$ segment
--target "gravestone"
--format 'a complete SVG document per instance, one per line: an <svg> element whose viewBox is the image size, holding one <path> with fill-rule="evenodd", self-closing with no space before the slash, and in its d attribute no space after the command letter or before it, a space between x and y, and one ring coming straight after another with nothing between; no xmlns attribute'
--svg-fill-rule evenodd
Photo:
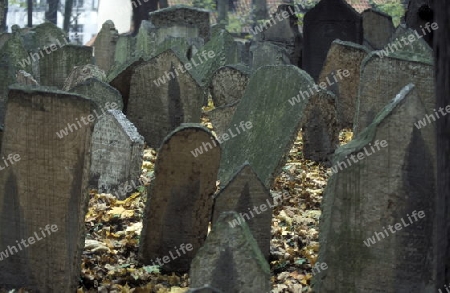
<svg viewBox="0 0 450 293"><path fill-rule="evenodd" d="M289 52L284 47L274 44L270 42L253 42L250 47L251 63L251 67L253 71L263 66L268 65L287 65L291 64L289 57Z"/></svg>
<svg viewBox="0 0 450 293"><path fill-rule="evenodd" d="M327 89L336 95L336 102L337 118L340 128L352 128L356 108L356 104L360 80L360 68L362 60L368 55L369 51L366 47L354 43L337 40L332 43L317 83L325 82L327 85ZM344 70L348 70L348 77L343 76Z"/></svg>
<svg viewBox="0 0 450 293"><path fill-rule="evenodd" d="M286 157L299 130L305 104L308 98L300 101L294 105L290 104L290 100L298 97L303 90L308 89L312 90L313 80L307 73L292 65L280 65L278 66L264 66L257 70L250 78L249 83L230 124L230 128L234 135L222 143L223 152L219 176L221 186L226 185L231 177L244 162L248 161L258 176L264 183L269 188L284 164ZM242 125L251 125L250 129L246 126L245 132Z"/></svg>
<svg viewBox="0 0 450 293"><path fill-rule="evenodd" d="M195 79L191 74L192 66L191 62L182 62L183 58L170 49L136 67L133 72L130 83L130 95L127 110L127 116L134 124L142 135L149 146L153 148L159 148L161 143L166 136L182 123L199 123L200 121L202 104L204 99L202 90Z"/></svg>
<svg viewBox="0 0 450 293"><path fill-rule="evenodd" d="M24 85L32 85L37 86L39 85L38 82L34 79L32 75L23 70L18 70L16 76L17 83Z"/></svg>
<svg viewBox="0 0 450 293"><path fill-rule="evenodd" d="M141 173L141 169L143 156L144 140L135 127L125 116L120 110L109 110L100 117L95 125L92 137L91 152L92 156L90 174L90 185L98 190L99 193L109 193L113 190L118 189L119 185L123 185L125 182L138 179Z"/></svg>
<svg viewBox="0 0 450 293"><path fill-rule="evenodd" d="M382 12L375 9L367 9L361 14L362 18L364 37L364 42L372 48L376 50L379 50L385 47L388 43L395 29L392 21L392 17L387 14Z"/></svg>
<svg viewBox="0 0 450 293"><path fill-rule="evenodd" d="M305 159L311 160L317 162L321 162L328 166L331 161L331 157L336 149L339 145L339 132L340 128L338 126L335 99L336 101L336 96L328 91L322 90L310 98L304 111L303 134L303 155Z"/></svg>
<svg viewBox="0 0 450 293"><path fill-rule="evenodd" d="M188 271L191 262L198 250L202 246L207 235L209 222L211 217L213 201L212 195L216 189L216 182L221 150L218 142L207 129L197 124L185 124L167 136L159 150L155 166L155 178L148 192L149 196L145 208L142 231L139 249L139 258L143 264L153 264L162 258L163 262L162 270L183 273ZM209 149L205 149L203 154L194 156L195 149L209 144ZM182 253L178 249L189 245L191 249L187 249Z"/></svg>
<svg viewBox="0 0 450 293"><path fill-rule="evenodd" d="M375 292L383 288L383 292L438 292L432 276L436 274L434 253L430 248L437 237L433 229L435 210L435 163L436 155L435 132L433 127L417 129L415 123L429 111L420 98L416 89L410 84L403 89L378 115L371 125L350 142L337 150L334 160L336 170L329 180L324 196L320 226L320 247L318 263L327 263L328 269L317 274L315 289L319 292ZM359 158L356 164L349 160L351 156ZM417 216L418 211L423 211L424 217Z"/></svg>
<svg viewBox="0 0 450 293"><path fill-rule="evenodd" d="M117 41L119 36L114 24L110 19L103 24L101 29L96 38L94 44L94 54L96 61L97 66L103 71L108 72L111 67L114 63L114 59L116 48Z"/></svg>
<svg viewBox="0 0 450 293"><path fill-rule="evenodd" d="M10 256L0 261L0 283L7 288L18 288L25 287L35 292L75 292L79 283L81 256L83 250L85 235L84 218L87 211L87 203L89 196L87 188L90 162L89 150L93 124L83 126L61 138L57 137L68 123L76 123L77 118L90 116L94 107L92 102L80 96L46 88L23 86L12 86L8 98L8 109L6 116L1 153L3 157L13 156L15 163L8 166L2 165L3 170L0 174L0 208L2 217L0 219L0 251L7 251Z"/></svg>
<svg viewBox="0 0 450 293"><path fill-rule="evenodd" d="M235 211L222 213L209 234L205 243L199 251L192 262L189 274L192 287L199 287L205 284L209 284L213 287L223 292L270 292L270 269L268 264L260 250L245 221L242 224L232 228L229 223L237 219L239 216Z"/></svg>
<svg viewBox="0 0 450 293"><path fill-rule="evenodd" d="M230 128L230 124L238 105L239 105L239 101L235 102L235 103L219 107L216 108L205 113L205 116L209 119L213 126L215 132L218 137L222 137L224 133L227 133Z"/></svg>
<svg viewBox="0 0 450 293"><path fill-rule="evenodd" d="M0 50L6 42L11 38L13 34L12 33L8 33L4 32L6 33L0 33Z"/></svg>
<svg viewBox="0 0 450 293"><path fill-rule="evenodd" d="M432 24L434 16L433 10L435 7L433 1L427 0L410 0L405 15L406 26L416 31L421 35L423 35L424 40L432 47L433 45L433 30L425 29L425 33L422 32L422 30L426 25L428 23Z"/></svg>
<svg viewBox="0 0 450 293"><path fill-rule="evenodd" d="M66 79L75 67L76 66L86 65L91 63L92 55L92 47L72 45L66 45L51 53L46 55L39 60L40 74L40 83L44 86L55 86L59 88L63 87Z"/></svg>
<svg viewBox="0 0 450 293"><path fill-rule="evenodd" d="M250 72L249 68L240 64L230 65L224 66L220 68L216 71L212 77L210 85L210 91L213 102L215 107L223 106L234 103L240 100L242 97L249 80Z"/></svg>
<svg viewBox="0 0 450 293"><path fill-rule="evenodd" d="M245 163L233 177L229 183L215 196L213 217L212 222L212 226L216 225L219 217L223 212L230 211L235 211L240 215L235 225L240 225L244 222L246 222L262 253L268 261L270 254L271 229L273 201L270 192L261 181L248 163Z"/></svg>
<svg viewBox="0 0 450 293"><path fill-rule="evenodd" d="M313 8L306 13L304 17L304 26L303 30L304 36L304 41L302 59L302 68L312 76L316 80L319 75L331 44L336 39L353 42L361 45L363 41L362 19L360 14L356 11L344 0L322 0Z"/></svg>
<svg viewBox="0 0 450 293"><path fill-rule="evenodd" d="M243 64L247 66L251 65L250 64L250 50L251 42L247 40L241 39L234 40L237 47L237 61L239 64Z"/></svg>
<svg viewBox="0 0 450 293"><path fill-rule="evenodd" d="M149 22L158 28L175 31L195 28L198 32L198 36L204 40L204 42L208 42L210 38L210 28L209 11L184 5L175 5L170 7L151 12L149 14Z"/></svg>
<svg viewBox="0 0 450 293"><path fill-rule="evenodd" d="M123 110L123 103L122 98L119 92L108 84L99 80L96 78L88 78L74 87L70 89L70 91L87 97L94 101L99 107L104 108L107 103L114 103L117 105L116 109Z"/></svg>
<svg viewBox="0 0 450 293"><path fill-rule="evenodd" d="M400 24L392 36L390 41L384 49L379 51L380 56L388 56L397 54L408 54L410 58L433 58L433 51L431 47L414 30L408 28L402 24Z"/></svg>
<svg viewBox="0 0 450 293"><path fill-rule="evenodd" d="M112 66L111 71L116 67L121 65L122 64L135 57L136 47L136 41L138 40L130 35L119 35L115 48L114 61L115 64Z"/></svg>
<svg viewBox="0 0 450 293"><path fill-rule="evenodd" d="M433 59L423 59L419 54L410 59L406 56L390 54L391 57L379 57L376 52L371 52L363 61L361 65L361 71L360 86L356 112L355 117L355 124L353 130L355 134L360 132L372 122L375 116L389 101L389 97L393 96L401 90L402 86L411 82L415 84L419 96L425 104L427 109L431 114L435 108L434 79Z"/></svg>
<svg viewBox="0 0 450 293"><path fill-rule="evenodd" d="M69 91L70 90L79 84L84 82L88 79L92 78L96 78L101 81L105 81L106 77L105 72L95 65L89 64L78 66L74 67L65 81L62 89L65 91Z"/></svg>

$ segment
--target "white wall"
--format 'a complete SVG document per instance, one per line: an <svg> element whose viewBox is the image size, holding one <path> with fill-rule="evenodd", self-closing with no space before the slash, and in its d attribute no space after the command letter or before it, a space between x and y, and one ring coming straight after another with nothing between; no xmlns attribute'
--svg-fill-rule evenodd
<svg viewBox="0 0 450 293"><path fill-rule="evenodd" d="M119 33L125 33L129 31L130 27L132 11L131 0L100 0L99 4L97 26L99 32L103 23L108 20L112 20L114 22L115 26Z"/></svg>

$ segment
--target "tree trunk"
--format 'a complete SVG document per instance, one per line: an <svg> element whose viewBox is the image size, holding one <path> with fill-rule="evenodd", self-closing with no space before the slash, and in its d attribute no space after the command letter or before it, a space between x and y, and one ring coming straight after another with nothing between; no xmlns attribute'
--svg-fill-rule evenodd
<svg viewBox="0 0 450 293"><path fill-rule="evenodd" d="M65 3L65 8L63 26L63 30L67 33L69 33L70 25L70 21L72 13L73 7L73 0L66 0Z"/></svg>
<svg viewBox="0 0 450 293"><path fill-rule="evenodd" d="M27 9L28 23L28 27L32 27L32 17L33 5L33 1L31 0L27 0Z"/></svg>
<svg viewBox="0 0 450 293"><path fill-rule="evenodd" d="M450 198L450 114L440 118L437 122L437 180L436 225L435 230L438 236L436 240L437 246L438 275L436 278L437 287L444 290L444 285L450 286L450 210L449 206ZM450 104L450 21L450 1L445 1L439 0L435 2L435 15L439 28L434 32L436 35L434 39L436 76L436 109L444 108Z"/></svg>
<svg viewBox="0 0 450 293"><path fill-rule="evenodd" d="M6 19L7 21L8 4L8 0L0 0L0 33L6 32L7 30Z"/></svg>
<svg viewBox="0 0 450 293"><path fill-rule="evenodd" d="M158 0L148 0L147 2L143 2L146 0L133 0L132 2L133 18L133 35L136 35L138 32L141 24L143 20L148 20L148 17L149 13L158 9Z"/></svg>
<svg viewBox="0 0 450 293"><path fill-rule="evenodd" d="M57 12L59 1L60 0L48 0L48 9L45 14L45 18L50 22L56 25L57 23Z"/></svg>

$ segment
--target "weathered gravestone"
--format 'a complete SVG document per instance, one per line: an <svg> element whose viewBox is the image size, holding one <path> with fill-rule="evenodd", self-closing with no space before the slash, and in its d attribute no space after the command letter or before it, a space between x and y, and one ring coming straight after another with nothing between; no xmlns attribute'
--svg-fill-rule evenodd
<svg viewBox="0 0 450 293"><path fill-rule="evenodd" d="M106 76L104 71L95 65L89 64L79 66L75 66L71 71L69 75L64 82L62 89L68 91L75 87L75 86L84 82L88 79L92 78L96 78L101 81L106 80Z"/></svg>
<svg viewBox="0 0 450 293"><path fill-rule="evenodd" d="M24 85L32 85L37 86L39 85L37 81L34 79L32 75L23 70L19 70L18 72L17 70L16 79L17 83Z"/></svg>
<svg viewBox="0 0 450 293"><path fill-rule="evenodd" d="M312 76L316 80L319 75L331 44L336 38L344 41L350 41L358 44L362 44L363 38L362 19L360 14L356 11L344 0L321 0L317 5L306 13L304 19L304 41L302 59L302 68Z"/></svg>
<svg viewBox="0 0 450 293"><path fill-rule="evenodd" d="M400 24L392 36L390 41L385 47L385 48L379 51L379 56L387 56L401 52L407 52L411 53L411 59L417 56L423 58L430 58L433 54L433 50L416 31L408 28L402 24Z"/></svg>
<svg viewBox="0 0 450 293"><path fill-rule="evenodd" d="M77 118L90 116L95 105L90 101L79 96L60 91L24 86L13 86L9 93L7 111L1 154L5 158L14 158L15 163L6 166L4 160L0 177L0 209L1 213L0 224L0 249L9 255L0 262L0 284L7 288L29 288L36 292L75 292L79 281L81 257L84 245L84 218L87 211L89 166L90 162L89 150L93 124L83 126L63 137L58 136L68 123L76 123Z"/></svg>
<svg viewBox="0 0 450 293"><path fill-rule="evenodd" d="M155 166L155 178L148 192L149 196L147 200L139 249L139 258L145 264L162 265L163 270L183 273L188 271L191 262L207 236L208 226L212 213L213 199L211 195L216 191L216 182L221 150L218 142L207 129L196 124L186 124L178 128L167 137L160 148ZM210 146L200 155L194 155L195 149L203 146Z"/></svg>
<svg viewBox="0 0 450 293"><path fill-rule="evenodd" d="M12 33L8 33L4 32L6 33L0 33L0 50L6 42L11 38L13 34Z"/></svg>
<svg viewBox="0 0 450 293"><path fill-rule="evenodd" d="M223 292L270 292L270 269L268 264L260 250L250 230L245 222L233 228L229 223L236 220L239 216L235 211L222 213L209 234L204 246L199 251L192 262L189 274L192 287L198 287L208 284L218 289Z"/></svg>
<svg viewBox="0 0 450 293"><path fill-rule="evenodd" d="M189 28L193 28L198 31L198 36L206 42L210 40L210 27L209 12L206 10L195 8L184 5L175 5L168 8L161 9L149 13L149 22L155 26L162 29L170 30L175 33L178 30L185 30Z"/></svg>
<svg viewBox="0 0 450 293"><path fill-rule="evenodd" d="M382 12L375 9L367 9L362 14L362 18L364 37L364 43L368 45L373 49L378 50L384 48L388 43L395 29L392 21L392 17L387 14Z"/></svg>
<svg viewBox="0 0 450 293"><path fill-rule="evenodd" d="M103 109L107 103L114 103L117 105L116 109L123 110L123 103L122 98L119 92L108 84L99 80L96 78L90 78L78 84L74 87L68 91L76 93L88 97L92 100L98 105Z"/></svg>
<svg viewBox="0 0 450 293"><path fill-rule="evenodd" d="M215 107L223 106L234 103L240 100L242 97L249 80L250 72L249 68L240 64L230 65L224 66L218 69L214 74L211 80L210 87L210 91L213 102Z"/></svg>
<svg viewBox="0 0 450 293"><path fill-rule="evenodd" d="M307 73L292 65L281 65L279 66L264 66L257 70L251 77L249 83L230 124L230 128L235 135L222 143L223 154L221 162L220 175L221 186L225 185L244 162L248 161L258 176L264 183L269 188L286 160L285 156L289 151L293 142L299 130L304 108L307 98L294 105L290 104L290 100L300 95L302 91L312 87L314 81ZM245 131L241 126L246 123L253 126Z"/></svg>
<svg viewBox="0 0 450 293"><path fill-rule="evenodd" d="M215 132L218 137L222 137L225 132L226 134L229 130L231 125L230 126L231 121L239 103L239 101L235 102L235 103L219 107L216 108L205 113L205 116L209 119L213 126Z"/></svg>
<svg viewBox="0 0 450 293"><path fill-rule="evenodd" d="M431 24L433 22L434 14L433 10L434 6L433 0L410 0L405 15L406 26L416 31L421 35L423 35L424 40L431 46L433 46L433 30L428 27L426 28L427 23Z"/></svg>
<svg viewBox="0 0 450 293"><path fill-rule="evenodd" d="M122 64L135 57L137 39L134 37L130 35L119 35L116 45L115 49L114 60L114 64L113 68ZM112 72L112 67L111 70Z"/></svg>
<svg viewBox="0 0 450 293"><path fill-rule="evenodd" d="M94 44L94 54L96 61L98 67L106 72L108 72L111 67L114 63L114 59L116 48L117 40L119 36L114 24L110 19L103 24L101 29L96 38Z"/></svg>
<svg viewBox="0 0 450 293"><path fill-rule="evenodd" d="M143 136L150 147L155 148L159 148L162 141L168 134L182 123L200 123L201 109L204 99L202 90L190 72L192 65L190 62L182 62L183 58L170 49L136 67L133 72L130 83L130 96L127 109L127 116L135 125Z"/></svg>
<svg viewBox="0 0 450 293"><path fill-rule="evenodd" d="M144 145L144 140L135 127L125 116L120 110L107 110L98 120L94 128L94 132L92 136L91 154L92 154L90 173L90 185L94 188L103 193L110 192L119 188L119 186L129 181L138 179L141 173L142 160Z"/></svg>
<svg viewBox="0 0 450 293"><path fill-rule="evenodd" d="M72 45L66 45L51 53L46 55L39 60L40 74L40 81L41 85L55 86L59 88L62 88L66 79L72 71L75 66L85 65L91 63L92 55L92 47Z"/></svg>
<svg viewBox="0 0 450 293"><path fill-rule="evenodd" d="M248 163L245 163L233 177L229 183L215 196L214 205L214 210L212 222L213 226L216 225L220 215L224 212L229 211L235 211L239 214L238 218L231 226L242 225L242 222L246 222L262 253L268 261L270 253L271 228L273 201L270 192L261 181Z"/></svg>
<svg viewBox="0 0 450 293"><path fill-rule="evenodd" d="M268 65L288 65L292 63L289 58L289 54L286 48L277 45L270 42L253 42L250 47L251 63L251 67L253 71L263 66Z"/></svg>
<svg viewBox="0 0 450 293"><path fill-rule="evenodd" d="M340 128L352 128L356 108L356 104L360 80L360 68L362 60L368 55L369 51L366 47L350 42L344 42L336 39L332 44L329 51L317 83L325 82L327 85L327 89L336 95L336 106L338 123ZM344 76L344 70L348 70L348 76Z"/></svg>
<svg viewBox="0 0 450 293"><path fill-rule="evenodd" d="M436 292L436 285L433 281L436 259L432 250L435 233L433 226L435 212L435 146L435 132L432 126L420 129L416 128L415 123L429 111L420 98L416 89L410 83L379 114L371 125L362 132L353 140L336 151L334 173L329 180L325 193L320 224L320 248L318 262L327 264L328 269L317 274L315 289L319 292L376 292L383 288L383 292ZM350 161L357 158L357 162Z"/></svg>
<svg viewBox="0 0 450 293"><path fill-rule="evenodd" d="M322 162L328 165L331 161L331 157L335 150L339 145L339 130L336 109L336 96L328 91L322 90L310 98L304 110L303 131L303 154L304 158L310 160L318 162Z"/></svg>
<svg viewBox="0 0 450 293"><path fill-rule="evenodd" d="M295 6L287 4L282 4L278 6L277 10L269 21L267 29L255 36L257 40L270 42L283 48L287 51L289 58L291 64L301 66L301 53L303 44L303 38L298 28L298 19L296 15Z"/></svg>
<svg viewBox="0 0 450 293"><path fill-rule="evenodd" d="M360 132L372 122L376 114L389 102L389 98L395 95L406 84L411 82L415 84L417 89L418 94L425 104L430 114L435 107L434 82L434 71L432 58L423 58L419 55L408 54L400 55L400 50L398 53L389 55L391 57L379 57L376 52L370 53L363 61L361 65L361 74L360 85L355 122L353 130L355 134Z"/></svg>

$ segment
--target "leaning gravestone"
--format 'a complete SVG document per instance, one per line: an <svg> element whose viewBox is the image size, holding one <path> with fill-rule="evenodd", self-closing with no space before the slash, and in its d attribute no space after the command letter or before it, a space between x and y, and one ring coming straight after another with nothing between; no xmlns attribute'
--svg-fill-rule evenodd
<svg viewBox="0 0 450 293"><path fill-rule="evenodd" d="M256 70L260 67L267 65L287 65L291 64L289 57L289 52L284 47L274 44L270 42L253 42L250 48L251 62L251 66L252 70Z"/></svg>
<svg viewBox="0 0 450 293"><path fill-rule="evenodd" d="M194 29L198 31L198 36L206 42L210 40L210 27L209 12L206 10L195 8L184 5L175 5L168 8L160 9L156 11L150 12L148 20L157 28L175 31L179 30Z"/></svg>
<svg viewBox="0 0 450 293"><path fill-rule="evenodd" d="M304 111L303 132L303 154L304 158L310 160L318 162L322 162L328 165L331 161L331 157L335 150L339 145L339 130L336 109L336 96L328 91L322 90L310 98Z"/></svg>
<svg viewBox="0 0 450 293"><path fill-rule="evenodd" d="M293 105L289 102L304 90L313 88L314 82L308 74L297 67L290 65L280 65L278 66L264 66L257 70L251 77L249 83L230 124L230 130L235 134L222 144L223 152L220 171L221 186L225 185L244 162L248 161L258 176L264 183L266 187L270 187L273 181L281 169L292 144L300 129L300 124L307 99L302 100ZM250 129L246 126L244 131L243 125L250 125Z"/></svg>
<svg viewBox="0 0 450 293"><path fill-rule="evenodd" d="M94 128L94 132L92 136L91 154L92 154L90 174L90 185L94 188L103 193L110 192L126 182L138 179L141 173L142 160L144 145L144 139L137 131L136 127L130 122L120 110L107 110L98 120Z"/></svg>
<svg viewBox="0 0 450 293"><path fill-rule="evenodd" d="M202 246L207 235L209 222L211 217L213 201L212 195L216 189L216 182L221 150L218 142L207 129L197 124L185 124L167 136L159 150L157 160L155 164L155 178L148 192L149 196L147 200L139 249L139 258L145 264L157 264L159 258L164 262L162 266L163 270L183 273L188 271L191 262L198 250ZM197 153L198 148L203 146L206 148L202 154ZM182 247L186 248L188 245L190 248L180 251Z"/></svg>
<svg viewBox="0 0 450 293"><path fill-rule="evenodd" d="M123 110L123 103L122 98L119 92L108 84L101 81L96 78L90 78L70 89L69 91L88 97L92 100L103 109L107 103L114 103L117 105L116 109Z"/></svg>
<svg viewBox="0 0 450 293"><path fill-rule="evenodd" d="M235 102L235 103L219 107L216 108L205 113L205 116L209 119L213 126L215 132L218 137L222 137L224 133L227 133L230 128L230 124L234 114L240 101Z"/></svg>
<svg viewBox="0 0 450 293"><path fill-rule="evenodd" d="M336 95L336 101L337 117L340 128L352 128L356 107L360 78L360 68L362 60L368 55L369 51L366 47L354 43L335 40L331 46L319 77L318 83L325 82L327 85L327 89ZM348 70L348 77L344 76L344 70Z"/></svg>
<svg viewBox="0 0 450 293"><path fill-rule="evenodd" d="M8 98L8 109L5 120L5 129L1 152L3 157L13 157L16 163L7 166L2 163L4 169L0 174L0 210L2 216L0 220L0 250L10 254L0 262L0 284L7 288L28 288L36 292L75 292L79 282L81 257L84 245L84 218L87 211L88 192L87 188L90 162L89 149L93 124L82 126L60 139L57 135L70 123L76 123L77 118L90 116L95 105L90 101L79 96L60 91L24 86L12 86Z"/></svg>
<svg viewBox="0 0 450 293"><path fill-rule="evenodd" d="M189 274L191 282L191 286L198 287L208 284L217 289L223 292L270 292L270 269L268 264L260 250L250 230L245 222L233 228L230 226L230 222L235 221L239 216L235 211L222 213L209 234L204 246L200 249L192 262Z"/></svg>
<svg viewBox="0 0 450 293"><path fill-rule="evenodd" d="M249 80L250 73L250 69L248 67L238 64L234 65L227 65L220 68L215 72L211 80L210 87L210 91L213 102L215 107L223 106L234 103L240 100L242 97Z"/></svg>
<svg viewBox="0 0 450 293"><path fill-rule="evenodd" d="M261 181L248 163L246 163L241 168L233 177L231 181L223 188L215 198L214 205L214 210L212 222L213 226L217 223L219 216L226 211L235 211L240 214L234 225L240 225L244 222L246 222L260 249L267 261L270 255L271 226L273 202L269 191Z"/></svg>
<svg viewBox="0 0 450 293"><path fill-rule="evenodd" d="M182 123L200 123L201 109L203 101L203 92L197 82L191 74L192 64L188 62L182 62L183 58L170 49L136 67L133 72L130 83L130 96L127 109L127 116L135 125L143 136L150 147L155 148L159 148L162 141L167 135Z"/></svg>
<svg viewBox="0 0 450 293"><path fill-rule="evenodd" d="M66 45L51 53L46 55L39 60L40 72L40 84L46 86L55 86L59 88L63 87L66 79L72 71L75 66L85 65L91 63L92 55L92 47L72 45Z"/></svg>
<svg viewBox="0 0 450 293"><path fill-rule="evenodd" d="M334 160L336 170L329 181L324 196L323 210L320 226L320 247L318 263L327 263L328 269L317 274L315 289L319 292L375 292L383 288L383 292L438 292L432 276L436 274L436 255L430 248L435 246L434 239L438 238L433 228L435 212L435 178L436 174L435 161L435 132L432 126L417 130L415 123L427 114L427 108L420 98L416 89L410 83L379 114L371 125L350 142L337 150ZM356 164L349 160L351 156L359 158ZM423 217L417 216L419 211L423 211Z"/></svg>
<svg viewBox="0 0 450 293"><path fill-rule="evenodd" d="M302 68L312 76L316 80L319 75L331 44L336 38L344 41L350 41L358 44L362 44L363 39L362 20L361 15L356 11L344 0L322 0L313 8L306 13L304 19L304 48L302 56Z"/></svg>
<svg viewBox="0 0 450 293"><path fill-rule="evenodd" d="M114 63L114 59L116 47L118 36L118 32L114 24L110 19L103 24L101 29L96 38L94 44L94 52L97 66L106 72L108 72L111 67Z"/></svg>
<svg viewBox="0 0 450 293"><path fill-rule="evenodd" d="M364 35L364 40L372 49L379 50L385 47L388 43L395 29L392 21L392 17L380 11L373 9L367 9L362 14L363 27Z"/></svg>
<svg viewBox="0 0 450 293"><path fill-rule="evenodd" d="M64 82L62 90L69 91L77 85L84 82L88 79L92 78L96 78L101 81L106 80L106 76L104 71L99 68L98 66L90 64L85 64L87 65L77 66L72 69L69 75Z"/></svg>
<svg viewBox="0 0 450 293"><path fill-rule="evenodd" d="M359 94L357 103L358 107L355 116L355 124L353 129L354 133L359 133L372 122L375 116L389 101L389 97L393 96L401 90L402 86L411 82L416 85L418 94L425 104L429 112L432 113L435 107L434 80L434 73L432 57L426 58L420 57L423 55L403 54L400 52L390 55L390 57L379 57L376 51L369 54L363 61L361 65L361 74Z"/></svg>

